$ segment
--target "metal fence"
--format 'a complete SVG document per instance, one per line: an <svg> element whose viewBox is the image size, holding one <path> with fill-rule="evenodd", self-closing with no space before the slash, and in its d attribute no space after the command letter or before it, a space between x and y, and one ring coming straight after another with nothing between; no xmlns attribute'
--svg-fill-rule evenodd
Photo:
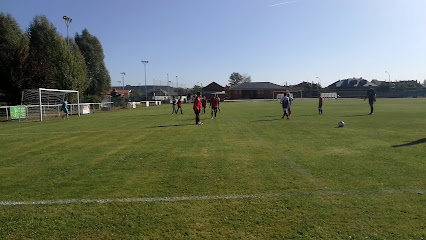
<svg viewBox="0 0 426 240"><path fill-rule="evenodd" d="M44 105L40 108L40 105L8 106L0 106L0 121L8 121L12 120L23 121L40 121L40 109L41 109L43 115L43 119L47 119L60 118L62 115L61 104L56 104L54 105ZM105 103L80 103L80 112L83 112L85 106L88 106L88 110L89 108L91 113L92 112L105 110L109 110L114 108L112 102ZM25 107L25 114L13 118L10 109L14 107ZM78 115L78 104L69 104L69 115Z"/></svg>

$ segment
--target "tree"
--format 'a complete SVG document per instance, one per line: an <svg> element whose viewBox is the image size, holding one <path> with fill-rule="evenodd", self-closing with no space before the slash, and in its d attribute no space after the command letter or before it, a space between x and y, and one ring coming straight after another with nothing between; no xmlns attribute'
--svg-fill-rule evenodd
<svg viewBox="0 0 426 240"><path fill-rule="evenodd" d="M66 56L64 52L64 40L53 25L53 24L49 22L46 16L40 15L42 16L36 16L30 26L27 32L30 38L29 41L29 69L31 76L28 83L28 88L37 88L41 87L48 88L53 88L57 87L57 80L60 75L59 71L66 65ZM69 74L64 77L68 78ZM71 81L67 79L66 81Z"/></svg>
<svg viewBox="0 0 426 240"><path fill-rule="evenodd" d="M132 90L130 93L130 100L133 101L138 102L142 100L142 94L137 90Z"/></svg>
<svg viewBox="0 0 426 240"><path fill-rule="evenodd" d="M81 35L77 33L75 37L75 41L84 57L87 68L89 81L88 86L86 93L88 95L94 95L99 96L103 90L104 91L109 90L111 86L111 79L108 71L105 66L104 59L104 55L101 43L95 36L91 35L87 29L84 29L81 34Z"/></svg>
<svg viewBox="0 0 426 240"><path fill-rule="evenodd" d="M26 82L27 76L25 67L29 52L28 37L20 28L15 19L9 14L0 13L0 93L3 93L5 97L5 101L12 105L15 104L19 104L21 96L20 93Z"/></svg>
<svg viewBox="0 0 426 240"><path fill-rule="evenodd" d="M389 92L391 89L391 84L387 82L385 82L381 83L377 88L376 87L377 91L382 92Z"/></svg>
<svg viewBox="0 0 426 240"><path fill-rule="evenodd" d="M251 82L252 80L251 81L251 76L247 74L243 74L243 78L242 82Z"/></svg>
<svg viewBox="0 0 426 240"><path fill-rule="evenodd" d="M68 89L77 90L80 92L84 93L89 85L88 78L87 68L85 63L84 58L75 42L71 41L69 48L67 43L64 38L61 42L61 52L62 60L58 63L60 66L55 72L55 88L62 89Z"/></svg>
<svg viewBox="0 0 426 240"><path fill-rule="evenodd" d="M251 76L247 74L240 75L242 74L235 72L233 72L230 76L229 81L228 79L230 87L232 87L240 84L246 82L251 82Z"/></svg>
<svg viewBox="0 0 426 240"><path fill-rule="evenodd" d="M228 82L229 80L229 84L231 87L241 84L243 80L243 76L240 74L236 72L233 72L230 76Z"/></svg>

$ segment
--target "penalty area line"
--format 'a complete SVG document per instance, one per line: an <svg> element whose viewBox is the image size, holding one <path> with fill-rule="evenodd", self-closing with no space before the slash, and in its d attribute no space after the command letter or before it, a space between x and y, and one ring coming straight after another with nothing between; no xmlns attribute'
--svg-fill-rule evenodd
<svg viewBox="0 0 426 240"><path fill-rule="evenodd" d="M405 189L401 190L391 189L386 190L366 191L355 190L343 191L325 191L321 190L317 191L310 191L281 193L261 194L232 195L204 196L191 196L169 197L159 197L137 198L121 198L99 199L73 199L53 200L31 201L0 201L0 206L16 206L39 205L55 205L78 204L84 203L85 204L95 203L99 204L112 203L122 203L155 202L168 202L191 201L221 200L256 199L277 198L281 197L304 196L324 196L367 195L381 195L404 194L423 194L425 190L423 189Z"/></svg>

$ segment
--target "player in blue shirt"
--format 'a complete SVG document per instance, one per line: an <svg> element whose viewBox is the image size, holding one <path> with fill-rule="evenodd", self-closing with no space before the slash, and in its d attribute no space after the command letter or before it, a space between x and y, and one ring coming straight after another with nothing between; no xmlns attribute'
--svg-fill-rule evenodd
<svg viewBox="0 0 426 240"><path fill-rule="evenodd" d="M69 115L68 104L67 99L66 97L62 103L61 110L64 112L63 119L69 119Z"/></svg>
<svg viewBox="0 0 426 240"><path fill-rule="evenodd" d="M282 120L283 119L285 118L283 117L287 117L288 120L289 118L288 110L290 107L290 100L286 93L283 98L282 96L280 103L282 104L283 112Z"/></svg>

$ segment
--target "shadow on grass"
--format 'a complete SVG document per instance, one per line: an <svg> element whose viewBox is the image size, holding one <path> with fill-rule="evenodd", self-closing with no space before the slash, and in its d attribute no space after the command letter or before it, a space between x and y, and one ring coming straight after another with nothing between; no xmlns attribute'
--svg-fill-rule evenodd
<svg viewBox="0 0 426 240"><path fill-rule="evenodd" d="M303 117L316 116L320 116L320 114L306 114L304 115L296 115L299 117Z"/></svg>
<svg viewBox="0 0 426 240"><path fill-rule="evenodd" d="M163 113L162 114L158 114L144 115L141 116L160 116L169 115L173 115L171 113L167 114L168 113Z"/></svg>
<svg viewBox="0 0 426 240"><path fill-rule="evenodd" d="M146 127L149 128L160 128L175 127L179 127L183 126L196 125L194 124L175 124L173 125L162 125L158 126Z"/></svg>
<svg viewBox="0 0 426 240"><path fill-rule="evenodd" d="M278 119L271 119L259 120L251 121L254 122L268 122L273 121L284 120L280 118Z"/></svg>
<svg viewBox="0 0 426 240"><path fill-rule="evenodd" d="M423 139L418 139L418 140L403 144L397 145L393 145L392 147L394 148L408 146L415 145L423 143L426 143L426 138L421 138Z"/></svg>
<svg viewBox="0 0 426 240"><path fill-rule="evenodd" d="M369 116L369 114L359 114L355 115L346 115L341 117L358 117L365 116Z"/></svg>

